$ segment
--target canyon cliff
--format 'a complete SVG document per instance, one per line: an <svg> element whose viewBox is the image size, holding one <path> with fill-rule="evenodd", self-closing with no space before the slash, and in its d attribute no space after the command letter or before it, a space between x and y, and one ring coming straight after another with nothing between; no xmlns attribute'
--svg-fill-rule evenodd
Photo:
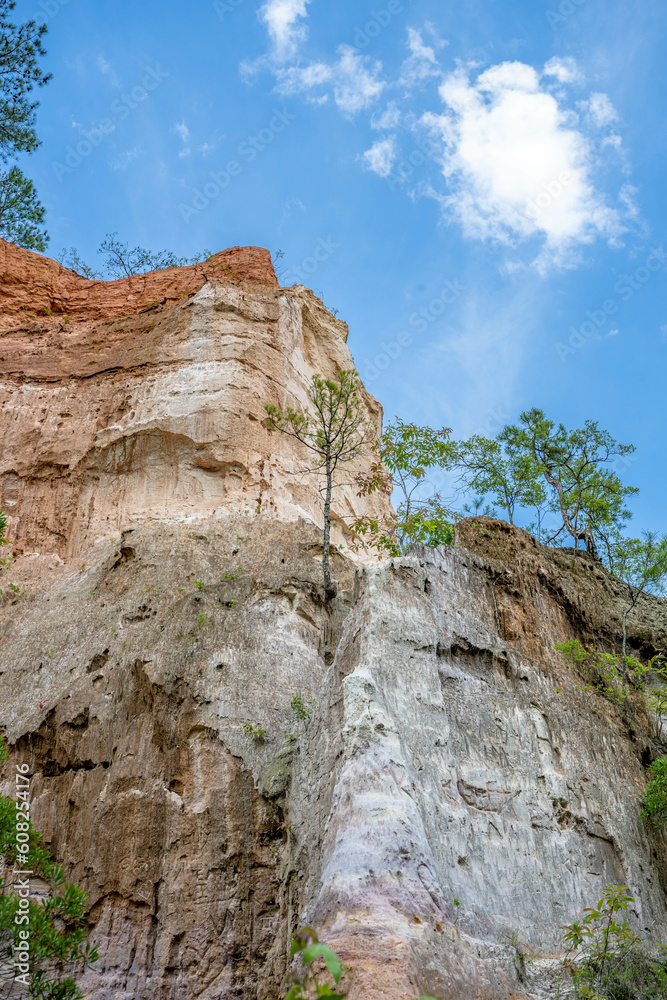
<svg viewBox="0 0 667 1000"><path fill-rule="evenodd" d="M266 250L234 247L203 264L114 282L87 282L53 262L5 244L0 261L1 508L10 516L15 562L3 576L24 595L0 606L0 719L11 746L3 790L10 795L14 762L30 764L33 819L69 877L89 893L91 934L101 957L82 985L94 1000L261 1000L282 995L292 931L311 922L347 963L350 1000L409 1000L426 991L445 1000L501 1000L548 997L562 952L562 926L597 899L604 881L629 884L636 900L631 919L649 941L667 943L667 838L640 817L646 764L659 751L643 718L633 731L617 706L581 686L553 647L569 637L617 651L622 601L617 584L585 554L543 548L521 530L484 517L461 523L454 544L378 562L344 525L356 514L386 514L383 499L361 500L351 485L338 491L332 567L339 593L328 602L321 588L322 537L317 483L300 472L307 461L296 443L265 430L264 403L306 408L309 376L353 367L345 327L304 287L279 288ZM630 646L645 657L667 646L667 602L645 596L630 620ZM289 702L300 691L313 713L307 725L295 718ZM369 420L381 427L380 404L364 393Z"/></svg>

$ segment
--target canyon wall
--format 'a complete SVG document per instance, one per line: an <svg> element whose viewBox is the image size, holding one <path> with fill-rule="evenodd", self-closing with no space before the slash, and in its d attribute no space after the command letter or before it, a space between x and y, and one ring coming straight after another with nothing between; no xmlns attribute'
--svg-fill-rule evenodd
<svg viewBox="0 0 667 1000"><path fill-rule="evenodd" d="M484 517L461 523L455 544L381 562L354 551L348 537L330 553L339 593L327 602L320 585L322 546L316 491L308 479L293 481L302 457L292 443L265 432L263 402L305 405L309 375L351 366L345 330L309 292L237 277L198 276L179 268L162 294L195 280L187 295L113 325L86 318L21 339L14 319L3 332L3 500L13 520L15 563L1 578L17 587L0 607L0 720L11 745L2 789L10 795L14 762L30 763L33 819L66 872L89 893L91 936L101 956L83 986L94 1000L261 1000L282 995L291 933L309 921L346 961L350 1000L409 1000L427 991L444 1000L501 1000L549 997L562 952L562 927L599 896L604 881L626 882L637 900L630 919L651 942L667 940L667 837L640 818L646 765L661 749L641 711L634 731L617 706L581 686L553 649L556 642L573 637L608 650L617 649L622 600L615 582L585 554L543 548L521 530ZM645 656L667 646L667 603L647 596L630 619L630 646ZM371 511L348 488L336 501L342 513ZM295 718L289 702L300 691L313 713L308 724ZM114 281L89 295L129 294ZM380 406L367 395L368 415L380 423ZM244 259L267 262L253 247Z"/></svg>
<svg viewBox="0 0 667 1000"><path fill-rule="evenodd" d="M266 403L310 413L307 391L312 374L326 376L355 367L346 344L348 329L306 288L280 289L267 250L237 247L217 254L204 264L166 270L111 282L89 281L40 256L0 241L0 507L11 517L11 536L25 549L74 556L95 540L142 521L263 510L290 521L302 516L322 523L317 479L303 471L313 460L300 443L266 430ZM361 466L352 464L346 485L337 491L335 544L352 544L354 536L345 527L357 514L383 514L386 500L357 498L352 476ZM363 390L369 423L381 428L381 410L376 400Z"/></svg>

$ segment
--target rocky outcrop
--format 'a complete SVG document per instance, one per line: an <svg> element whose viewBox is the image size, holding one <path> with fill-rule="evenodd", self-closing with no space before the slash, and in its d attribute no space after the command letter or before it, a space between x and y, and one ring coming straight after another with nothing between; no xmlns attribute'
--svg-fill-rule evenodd
<svg viewBox="0 0 667 1000"><path fill-rule="evenodd" d="M240 247L215 255L207 264L167 270L113 282L89 282L38 255L4 244L3 322L0 333L0 507L11 517L11 536L22 549L74 556L95 540L151 518L166 519L266 510L286 521L306 517L322 523L317 479L303 471L309 462L308 452L294 440L267 432L265 403L309 411L307 392L310 377L355 367L346 344L347 325L333 317L316 297L301 286L279 289L267 250ZM350 469L349 483L336 492L334 543L351 544L354 536L345 527L357 514L385 512L386 499L358 499L352 478L359 465ZM375 398L363 391L369 422L381 427L381 409Z"/></svg>
<svg viewBox="0 0 667 1000"><path fill-rule="evenodd" d="M213 1000L278 996L292 930L312 921L350 966L350 998L414 998L424 990L448 1000L544 997L566 921L596 898L604 881L627 882L638 900L633 922L652 941L664 940L667 923L667 840L639 816L647 760L660 749L599 694L584 692L553 650L554 642L572 636L614 644L619 594L589 559L539 548L526 534L493 521L462 527L462 544L356 570L344 554L333 555L340 594L326 604L317 583L319 531L307 522L286 525L266 515L250 514L187 525L144 524L89 549L80 563L38 556L20 558L11 573L24 597L0 611L0 701L14 759L31 763L33 816L68 873L90 893L92 937L101 946L99 968L84 981L95 1000ZM664 644L667 634L666 602L645 599L631 628L633 645ZM314 716L306 730L289 705L297 692L314 699ZM511 935L531 962L518 962Z"/></svg>
<svg viewBox="0 0 667 1000"><path fill-rule="evenodd" d="M346 330L306 288L277 288L264 250L230 251L240 276L186 269L108 284L88 283L38 256L5 247L6 258L32 294L8 278L2 332L0 508L11 514L15 562L0 574L0 721L10 743L10 759L0 772L3 791L12 795L15 762L31 765L31 814L66 873L89 894L91 934L101 958L82 983L94 1000L260 1000L281 995L293 930L310 921L349 965L349 1000L409 1000L426 991L445 1000L535 1000L548 996L566 922L598 897L603 881L628 883L636 899L632 922L653 943L666 939L667 838L640 817L647 762L662 752L641 709L633 729L619 707L580 686L553 648L572 636L606 650L617 649L622 603L618 587L586 554L544 549L521 530L482 517L460 524L456 544L378 563L359 549L341 521L356 513L384 513L382 498L366 505L350 485L337 492L338 535L330 556L338 594L330 601L321 588L322 539L316 482L299 474L305 459L294 442L266 432L264 403L304 407L310 375L352 367ZM630 647L645 656L667 646L667 603L646 596L630 619ZM50 314L17 321L25 297ZM368 415L379 427L382 410L365 394ZM295 714L291 702L299 693L307 711Z"/></svg>

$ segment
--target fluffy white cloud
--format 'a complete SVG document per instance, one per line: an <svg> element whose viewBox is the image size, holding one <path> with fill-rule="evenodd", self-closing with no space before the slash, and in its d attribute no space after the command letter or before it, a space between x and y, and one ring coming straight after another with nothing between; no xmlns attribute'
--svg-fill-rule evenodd
<svg viewBox="0 0 667 1000"><path fill-rule="evenodd" d="M310 0L269 0L259 11L261 20L266 24L273 48L272 54L275 59L283 61L293 58L299 46L306 36L307 30L304 24L298 23L307 15L307 6Z"/></svg>
<svg viewBox="0 0 667 1000"><path fill-rule="evenodd" d="M283 94L308 93L310 98L321 102L327 95L314 95L310 92L326 86L332 86L335 103L346 115L353 115L371 105L381 93L385 85L379 77L381 65L358 53L351 46L343 45L338 48L339 59L335 64L315 63L303 67L294 66L281 70L278 74L279 89Z"/></svg>
<svg viewBox="0 0 667 1000"><path fill-rule="evenodd" d="M574 59L568 57L564 58L554 57L548 61L544 67L544 75L555 77L559 82L564 84L582 82L584 77Z"/></svg>
<svg viewBox="0 0 667 1000"><path fill-rule="evenodd" d="M372 171L385 178L390 175L396 156L396 148L395 137L391 136L373 144L373 146L363 154L363 160L367 169Z"/></svg>
<svg viewBox="0 0 667 1000"><path fill-rule="evenodd" d="M439 90L446 107L444 114L427 114L422 119L443 143L443 171L448 183L448 193L440 199L447 211L458 217L468 237L495 239L509 244L535 236L546 237L546 248L537 262L544 265L547 259L567 263L568 252L578 244L588 242L600 234L613 239L622 231L618 213L606 205L591 182L592 155L587 137L573 126L571 112L560 106L556 97L542 88L538 73L528 65L513 61L492 67L481 74L474 83L461 69L447 77Z"/></svg>

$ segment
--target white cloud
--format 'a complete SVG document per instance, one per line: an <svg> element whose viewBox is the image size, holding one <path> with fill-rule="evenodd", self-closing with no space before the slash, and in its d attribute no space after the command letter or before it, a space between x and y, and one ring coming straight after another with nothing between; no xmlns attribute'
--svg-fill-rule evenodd
<svg viewBox="0 0 667 1000"><path fill-rule="evenodd" d="M344 112L351 115L367 107L374 102L384 88L384 82L377 78L382 66L379 62L371 63L368 57L358 55L352 47L344 45L338 49L340 59L336 67L336 82L334 88L334 97L339 108Z"/></svg>
<svg viewBox="0 0 667 1000"><path fill-rule="evenodd" d="M601 128L607 127L618 120L618 115L608 96L603 93L594 93L583 105L591 121L597 126Z"/></svg>
<svg viewBox="0 0 667 1000"><path fill-rule="evenodd" d="M467 237L490 238L510 244L541 235L547 242L536 263L543 268L550 261L565 265L573 247L602 235L615 239L622 231L618 212L608 207L591 183L592 155L587 137L571 125L572 114L558 104L557 97L541 88L538 73L528 65L515 62L495 66L482 73L473 84L461 69L447 77L439 90L447 110L441 115L427 114L422 119L443 142L443 171L448 183L448 194L439 197L447 212L458 218Z"/></svg>
<svg viewBox="0 0 667 1000"><path fill-rule="evenodd" d="M120 87L120 82L116 73L112 65L100 54L97 58L96 63L97 67L101 73L109 79L113 87Z"/></svg>
<svg viewBox="0 0 667 1000"><path fill-rule="evenodd" d="M441 76L442 72L433 46L429 46L424 43L422 32L409 26L408 31L408 47L411 54L403 64L399 83L405 86L414 86L433 76ZM439 42L438 47L442 47L444 43Z"/></svg>
<svg viewBox="0 0 667 1000"><path fill-rule="evenodd" d="M385 131L389 131L396 128L400 125L402 118L402 114L396 103L392 101L388 105L384 112L380 116L376 117L371 120L371 127L376 130Z"/></svg>
<svg viewBox="0 0 667 1000"><path fill-rule="evenodd" d="M283 94L304 93L326 85L332 85L335 103L346 115L353 115L371 105L382 91L385 85L378 75L381 69L381 64L359 54L351 46L343 45L338 48L339 59L337 63L330 65L323 63L314 63L304 67L293 66L278 72L279 89ZM327 96L310 97L321 103Z"/></svg>
<svg viewBox="0 0 667 1000"><path fill-rule="evenodd" d="M173 124L171 131L179 136L181 140L184 144L188 142L190 138L190 130L184 122L183 122Z"/></svg>
<svg viewBox="0 0 667 1000"><path fill-rule="evenodd" d="M368 150L363 155L363 160L367 169L372 171L385 178L391 173L392 167L396 157L396 150L395 137L391 136L383 140L378 141Z"/></svg>
<svg viewBox="0 0 667 1000"><path fill-rule="evenodd" d="M138 158L142 151L139 146L135 146L122 152L115 159L110 162L110 165L113 170L123 170L127 168L131 162Z"/></svg>
<svg viewBox="0 0 667 1000"><path fill-rule="evenodd" d="M306 26L299 23L301 19L306 17L309 0L270 0L260 9L259 16L267 26L273 49L272 54L274 59L281 61L289 60L295 56L299 46L305 39L307 32Z"/></svg>
<svg viewBox="0 0 667 1000"><path fill-rule="evenodd" d="M548 61L544 67L544 75L555 77L559 82L563 84L579 82L583 82L583 76L574 59L568 57L564 58L554 57Z"/></svg>

